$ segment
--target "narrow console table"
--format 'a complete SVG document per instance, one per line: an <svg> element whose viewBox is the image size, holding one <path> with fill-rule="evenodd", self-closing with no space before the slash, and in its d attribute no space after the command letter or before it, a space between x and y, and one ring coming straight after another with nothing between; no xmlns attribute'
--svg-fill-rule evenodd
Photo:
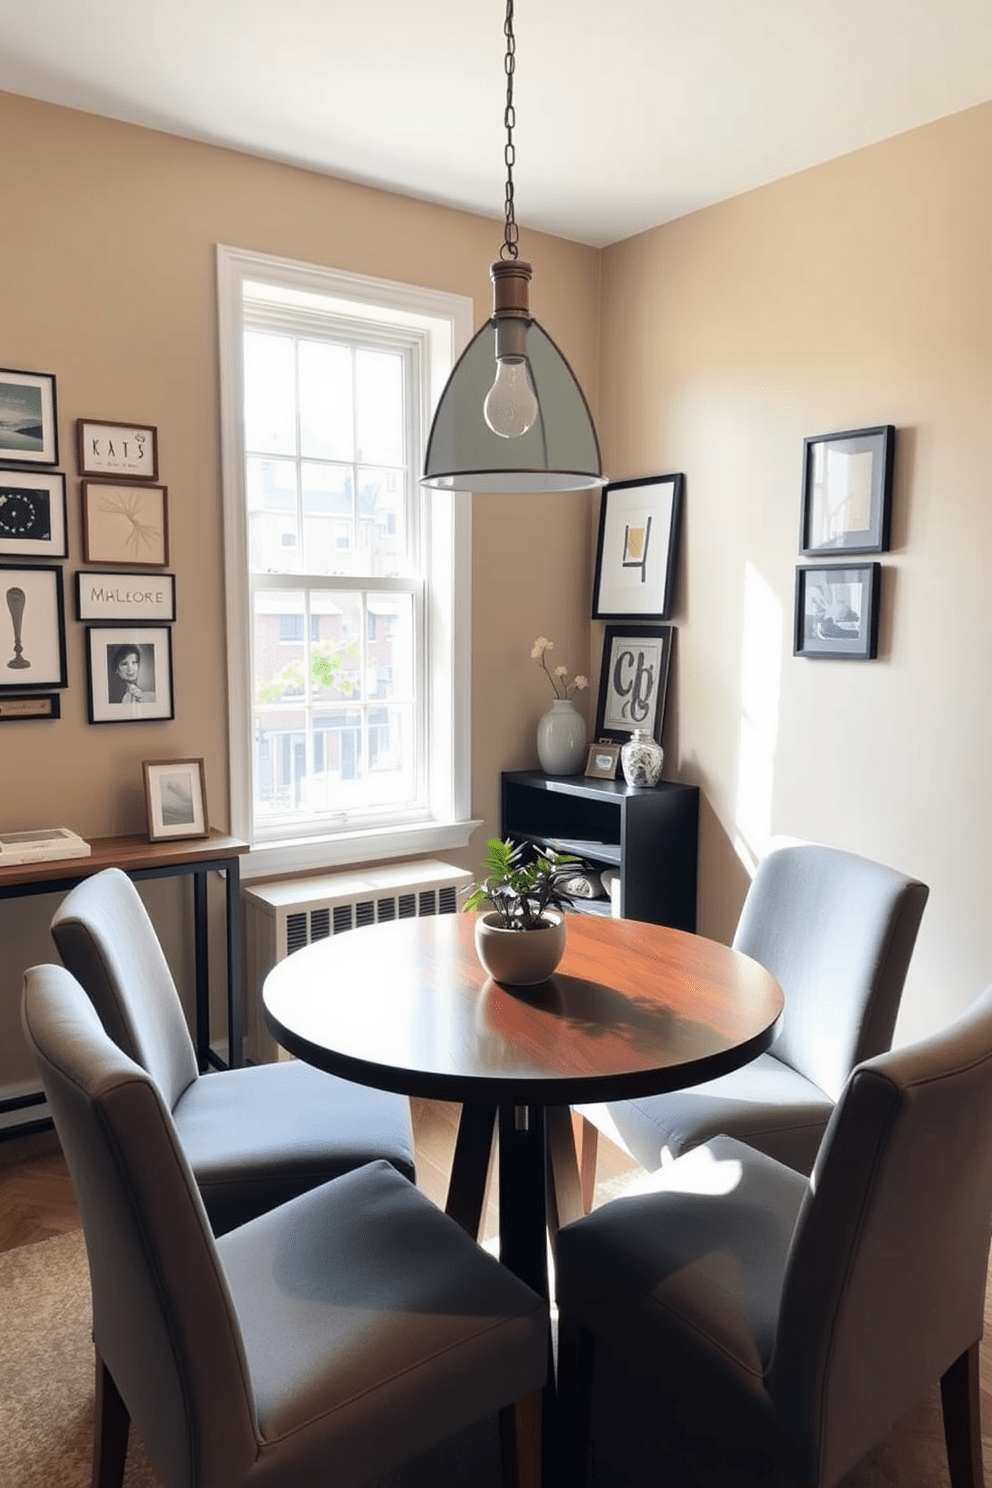
<svg viewBox="0 0 992 1488"><path fill-rule="evenodd" d="M0 899L66 892L81 881L109 867L118 867L134 880L186 876L193 879L195 993L195 1046L200 1071L206 1070L209 1064L224 1068L223 1062L210 1049L207 873L218 870L226 873L227 991L230 1064L237 1067L242 1061L243 1012L241 947L240 857L249 850L247 842L213 831L205 838L151 843L143 836L119 836L91 840L91 856L0 867ZM30 1096L22 1102L5 1102L6 1108L34 1103Z"/></svg>

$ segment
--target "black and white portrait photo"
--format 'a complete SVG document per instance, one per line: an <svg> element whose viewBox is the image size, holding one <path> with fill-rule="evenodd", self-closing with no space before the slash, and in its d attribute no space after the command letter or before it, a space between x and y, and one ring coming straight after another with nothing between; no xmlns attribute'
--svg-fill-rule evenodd
<svg viewBox="0 0 992 1488"><path fill-rule="evenodd" d="M174 717L171 651L171 630L166 626L139 627L90 627L87 631L87 657L89 676L90 723L124 722Z"/></svg>

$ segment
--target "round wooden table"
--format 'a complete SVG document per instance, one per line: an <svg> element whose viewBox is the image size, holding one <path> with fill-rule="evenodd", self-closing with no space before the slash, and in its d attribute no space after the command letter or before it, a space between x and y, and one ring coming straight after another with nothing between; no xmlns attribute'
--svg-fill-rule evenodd
<svg viewBox="0 0 992 1488"><path fill-rule="evenodd" d="M638 921L569 913L567 949L557 972L543 985L508 988L490 981L474 953L474 915L453 914L380 924L320 941L290 955L269 972L263 991L266 1025L285 1049L318 1067L375 1088L463 1103L447 1208L470 1232L478 1233L497 1111L499 1118L500 1259L530 1285L547 1296L546 1233L581 1213L569 1105L620 1099L690 1086L739 1067L770 1047L784 1003L777 981L755 961L725 946L689 933Z"/></svg>

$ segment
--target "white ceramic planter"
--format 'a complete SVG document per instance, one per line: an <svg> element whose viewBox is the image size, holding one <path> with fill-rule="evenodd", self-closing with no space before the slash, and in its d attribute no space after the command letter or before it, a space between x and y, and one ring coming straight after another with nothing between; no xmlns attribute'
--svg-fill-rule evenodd
<svg viewBox="0 0 992 1488"><path fill-rule="evenodd" d="M505 929L500 923L498 915L494 912L478 916L475 929L475 943L480 962L493 980L510 985L533 985L547 980L557 968L565 949L566 933L563 913L549 909L544 916L549 923L543 928L525 931Z"/></svg>
<svg viewBox="0 0 992 1488"><path fill-rule="evenodd" d="M587 732L585 720L570 700L557 699L539 721L537 729L537 750L541 767L548 775L572 775L580 772L585 762L587 751Z"/></svg>

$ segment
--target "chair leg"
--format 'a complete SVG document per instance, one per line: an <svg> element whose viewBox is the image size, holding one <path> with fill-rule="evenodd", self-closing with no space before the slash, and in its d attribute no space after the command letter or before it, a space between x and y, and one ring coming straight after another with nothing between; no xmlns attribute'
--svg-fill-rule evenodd
<svg viewBox="0 0 992 1488"><path fill-rule="evenodd" d="M589 1213L592 1207L595 1186L599 1131L586 1117L579 1117L580 1126L576 1141L580 1174L581 1195L584 1213Z"/></svg>
<svg viewBox="0 0 992 1488"><path fill-rule="evenodd" d="M93 1488L122 1488L126 1461L130 1422L130 1416L111 1375L98 1352L96 1352L95 1365Z"/></svg>
<svg viewBox="0 0 992 1488"><path fill-rule="evenodd" d="M541 1488L542 1424L542 1392L535 1392L516 1401L499 1412L503 1488Z"/></svg>
<svg viewBox="0 0 992 1488"><path fill-rule="evenodd" d="M945 1441L952 1488L984 1488L981 1435L979 1345L977 1341L957 1359L941 1377L941 1391Z"/></svg>
<svg viewBox="0 0 992 1488"><path fill-rule="evenodd" d="M581 1488L586 1481L588 1452L591 1436L591 1418L595 1360L594 1335L559 1316L558 1347L556 1434L553 1456L561 1488Z"/></svg>

